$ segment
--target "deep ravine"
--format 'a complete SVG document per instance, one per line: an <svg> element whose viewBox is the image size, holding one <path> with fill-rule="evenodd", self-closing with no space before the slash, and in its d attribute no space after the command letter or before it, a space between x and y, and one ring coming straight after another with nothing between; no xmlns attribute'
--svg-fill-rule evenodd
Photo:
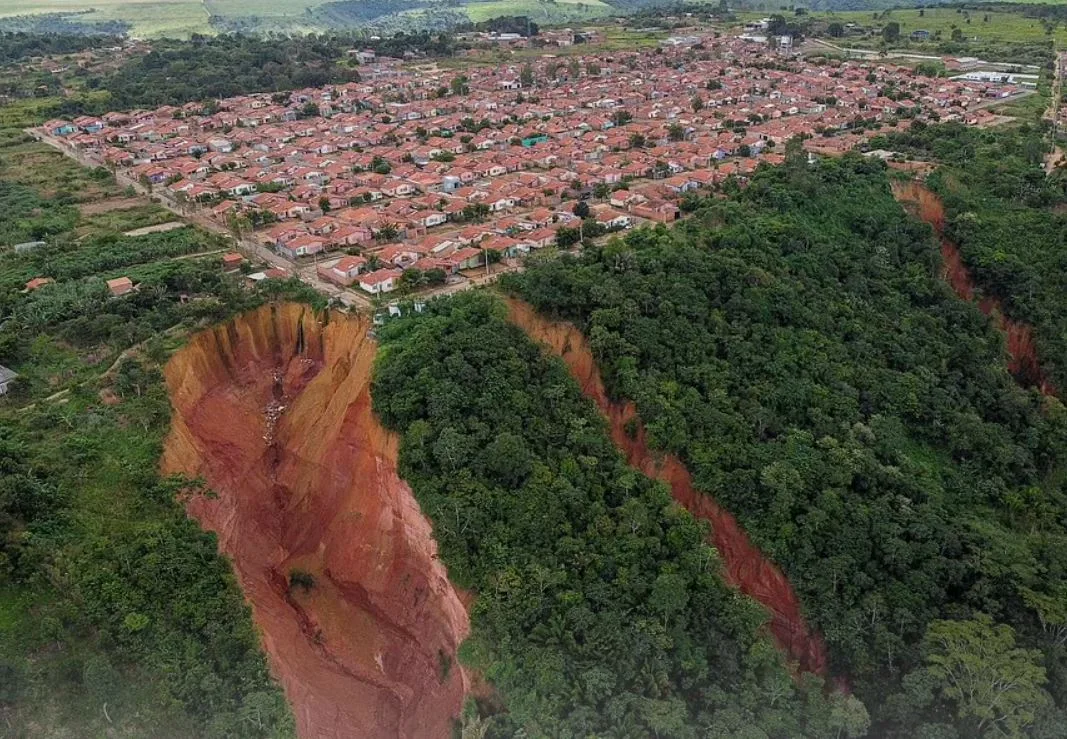
<svg viewBox="0 0 1067 739"><path fill-rule="evenodd" d="M609 424L611 437L632 467L668 485L675 500L697 517L711 524L710 539L722 558L727 582L763 605L771 615L770 630L776 643L790 661L795 663L800 671L827 675L827 653L823 639L805 622L799 599L782 571L759 551L731 513L725 510L711 497L697 490L687 469L678 458L671 455L655 455L648 447L643 426L638 422L635 404L613 402L608 396L586 339L576 327L568 323L551 321L538 314L530 305L515 299L508 299L509 320L564 361L585 396L594 400ZM627 427L636 428L636 433L627 433Z"/></svg>
<svg viewBox="0 0 1067 739"><path fill-rule="evenodd" d="M913 209L916 215L932 227L940 240L942 260L942 276L960 298L969 301L975 301L977 288L969 271L964 263L958 246L944 236L946 214L944 206L937 195L919 181L912 180L907 182L897 181L892 182L892 191L897 200ZM1023 387L1036 387L1045 395L1056 396L1056 390L1044 373L1040 365L1031 325L1006 317L999 301L995 297L985 296L978 301L979 309L986 315L992 317L996 325L1005 337L1009 356L1008 369Z"/></svg>
<svg viewBox="0 0 1067 739"><path fill-rule="evenodd" d="M213 493L191 495L186 509L204 528L217 532L220 550L231 560L276 677L283 686L301 737L448 737L471 681L454 656L470 628L466 610L437 556L431 528L396 469L397 439L381 427L371 411L370 382L376 346L368 336L368 320L335 315L325 324L305 306L284 304L264 307L197 335L168 362L165 373L174 413L161 464L163 472L203 478ZM289 587L294 569L312 575L311 588Z"/></svg>

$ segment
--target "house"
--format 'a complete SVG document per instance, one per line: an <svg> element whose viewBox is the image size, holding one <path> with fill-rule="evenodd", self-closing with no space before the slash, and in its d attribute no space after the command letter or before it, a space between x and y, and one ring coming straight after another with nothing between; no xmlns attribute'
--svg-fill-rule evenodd
<svg viewBox="0 0 1067 739"><path fill-rule="evenodd" d="M307 256L316 254L325 250L326 242L324 238L308 234L304 234L296 237L284 243L277 243L276 250L280 253L292 259L302 256Z"/></svg>
<svg viewBox="0 0 1067 739"><path fill-rule="evenodd" d="M696 189L700 186L698 182L693 180L687 176L682 175L678 175L666 179L664 184L671 191L677 193L685 193Z"/></svg>
<svg viewBox="0 0 1067 739"><path fill-rule="evenodd" d="M471 269L479 266L483 264L483 253L481 249L470 247L464 247L453 252L441 259L448 264L451 272L467 269Z"/></svg>
<svg viewBox="0 0 1067 739"><path fill-rule="evenodd" d="M66 136L76 132L78 129L73 123L61 120L53 120L44 124L43 128L49 135L56 136Z"/></svg>
<svg viewBox="0 0 1067 739"><path fill-rule="evenodd" d="M81 116L73 121L76 127L85 133L92 134L98 133L105 127L105 123L100 119L87 116Z"/></svg>
<svg viewBox="0 0 1067 739"><path fill-rule="evenodd" d="M12 382L18 377L18 374L6 367L0 365L0 395L4 395L8 393Z"/></svg>
<svg viewBox="0 0 1067 739"><path fill-rule="evenodd" d="M124 276L115 279L107 280L107 286L112 296L117 297L125 295L135 290L135 286L130 278Z"/></svg>
<svg viewBox="0 0 1067 739"><path fill-rule="evenodd" d="M234 272L239 270L244 261L244 258L240 253L234 252L223 255L222 260L223 268L225 272Z"/></svg>
<svg viewBox="0 0 1067 739"><path fill-rule="evenodd" d="M385 268L377 270L369 273L359 278L359 287L368 293L377 294L389 292L395 290L397 281L403 274L402 270Z"/></svg>
<svg viewBox="0 0 1067 739"><path fill-rule="evenodd" d="M447 222L447 215L438 211L430 211L417 216L417 220L425 227L428 228L443 224Z"/></svg>
<svg viewBox="0 0 1067 739"><path fill-rule="evenodd" d="M609 229L620 229L629 228L633 222L632 216L609 208L606 208L596 213L595 218L598 223Z"/></svg>
<svg viewBox="0 0 1067 739"><path fill-rule="evenodd" d="M671 222L675 220L679 217L679 209L677 205L667 202L663 202L656 204L651 203L635 205L631 208L631 212L635 215L658 222Z"/></svg>
<svg viewBox="0 0 1067 739"><path fill-rule="evenodd" d="M481 247L485 249L499 253L502 257L513 257L522 252L528 251L528 247L524 249L522 244L519 240L505 236L493 236L483 241Z"/></svg>
<svg viewBox="0 0 1067 739"><path fill-rule="evenodd" d="M273 279L287 279L291 276L288 271L282 268L274 267L261 272L252 273L247 276L248 286L253 286L266 280Z"/></svg>
<svg viewBox="0 0 1067 739"><path fill-rule="evenodd" d="M555 242L556 232L551 228L545 227L530 232L522 237L535 248L543 248L551 245Z"/></svg>
<svg viewBox="0 0 1067 739"><path fill-rule="evenodd" d="M371 229L363 226L341 225L330 234L330 239L333 244L341 246L348 246L368 242L374 238Z"/></svg>
<svg viewBox="0 0 1067 739"><path fill-rule="evenodd" d="M361 256L345 256L330 265L319 266L318 273L321 278L339 285L346 287L352 284L365 267L367 263L367 259Z"/></svg>
<svg viewBox="0 0 1067 739"><path fill-rule="evenodd" d="M410 266L424 254L424 248L413 245L396 244L386 246L379 251L377 255L380 261L401 268L406 268Z"/></svg>

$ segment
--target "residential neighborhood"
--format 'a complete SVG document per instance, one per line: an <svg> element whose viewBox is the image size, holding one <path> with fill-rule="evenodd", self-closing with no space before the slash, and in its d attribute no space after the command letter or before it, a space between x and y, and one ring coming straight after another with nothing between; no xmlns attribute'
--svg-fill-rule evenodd
<svg viewBox="0 0 1067 739"><path fill-rule="evenodd" d="M0 721L13 736L427 739L528 737L1067 738L1067 45L1067 0L994 4L609 0L601 2L145 0L11 0L23 4L0 22L0 254Z"/></svg>
<svg viewBox="0 0 1067 739"><path fill-rule="evenodd" d="M733 175L742 182L761 162L780 163L787 141L801 136L809 153L842 154L876 133L908 126L914 119L983 125L995 119L985 106L1020 89L1005 79L926 77L905 66L885 62L809 60L749 37L728 38L712 33L673 38L655 48L622 53L559 57L547 53L523 63L451 69L367 57L361 82L289 93L249 95L216 101L47 122L38 132L80 156L115 169L160 195L296 263L314 259L318 279L374 295L394 291L407 269L443 278L553 245L560 230L587 224L601 232L627 229L639 223L673 221L686 194L712 188Z"/></svg>

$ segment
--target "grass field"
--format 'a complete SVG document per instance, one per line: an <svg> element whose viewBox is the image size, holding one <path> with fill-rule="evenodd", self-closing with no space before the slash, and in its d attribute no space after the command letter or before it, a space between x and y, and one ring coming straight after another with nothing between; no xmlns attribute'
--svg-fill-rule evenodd
<svg viewBox="0 0 1067 739"><path fill-rule="evenodd" d="M75 12L91 8L92 12L78 17L87 22L120 20L131 24L131 35L140 38L159 36L186 37L194 33L213 33L208 23L209 13L201 0L0 0L0 17L31 14Z"/></svg>
<svg viewBox="0 0 1067 739"><path fill-rule="evenodd" d="M234 16L292 16L302 14L305 9L323 4L326 0L203 0L208 12L213 15Z"/></svg>
<svg viewBox="0 0 1067 739"><path fill-rule="evenodd" d="M138 38L165 37L185 38L194 33L211 34L215 32L209 24L210 16L239 17L255 16L263 19L267 28L272 20L284 20L286 30L292 32L325 30L314 25L300 26L299 19L307 9L323 4L326 0L0 0L0 17L32 14L74 12L92 8L92 12L78 17L85 22L120 20L131 24L131 35ZM602 0L486 0L467 4L465 10L472 21L477 22L504 15L527 15L539 23L580 21L609 15L613 9Z"/></svg>
<svg viewBox="0 0 1067 739"><path fill-rule="evenodd" d="M33 142L5 144L0 159L0 176L3 180L32 188L46 198L52 198L61 193L65 193L77 203L90 202L119 195L121 191L112 178L102 179L94 176L91 170L78 166L73 166L71 161L45 144Z"/></svg>
<svg viewBox="0 0 1067 739"><path fill-rule="evenodd" d="M466 7L468 16L475 22L479 22L502 15L526 15L536 22L544 23L595 18L610 14L613 8L600 0L497 0L489 0L485 2L471 2Z"/></svg>
<svg viewBox="0 0 1067 739"><path fill-rule="evenodd" d="M288 32L325 31L312 23L305 27L298 23L305 10L322 4L328 0L0 0L0 17L33 14L73 12L92 8L92 12L79 16L79 20L87 22L124 21L131 24L131 35L138 38L165 37L185 38L194 33L211 34L216 31L208 24L210 16L239 17L255 16L264 20L265 27L270 27L272 20L281 21ZM601 0L488 0L469 4L464 7L471 20L477 22L504 15L526 15L540 23L579 21L600 17L612 13L612 8Z"/></svg>
<svg viewBox="0 0 1067 739"><path fill-rule="evenodd" d="M954 29L959 28L967 41L988 42L1034 42L1055 38L1059 44L1067 44L1067 30L1061 24L1050 37L1039 20L1024 17L1020 14L971 10L958 13L955 8L927 8L922 11L915 9L897 9L879 13L876 21L873 12L861 11L811 13L809 17L826 21L851 22L868 26L896 22L900 24L902 40L915 30L927 30L932 34L941 31L941 41L949 41ZM853 38L844 38L840 42L846 45L852 42Z"/></svg>

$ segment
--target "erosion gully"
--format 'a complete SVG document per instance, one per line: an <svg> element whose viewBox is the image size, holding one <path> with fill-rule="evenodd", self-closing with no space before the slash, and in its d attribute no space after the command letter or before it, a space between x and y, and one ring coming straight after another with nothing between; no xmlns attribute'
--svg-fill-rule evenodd
<svg viewBox="0 0 1067 739"><path fill-rule="evenodd" d="M396 471L397 439L378 424L372 411L369 390L375 345L368 335L368 321L345 316L323 321L298 304L267 306L197 335L168 362L165 373L174 413L161 464L163 472L203 478L213 493L190 495L186 510L206 529L216 532L220 550L231 560L274 673L282 683L301 737L447 737L472 681L455 659L456 650L470 629L465 605L438 559L430 525ZM309 573L315 582L310 588L289 587L293 570Z"/></svg>
<svg viewBox="0 0 1067 739"><path fill-rule="evenodd" d="M173 408L172 426L164 446L161 471L203 479L211 492L188 495L187 511L206 529L217 533L220 551L231 560L273 670L283 686L301 737L448 737L466 694L482 691L456 660L456 649L469 632L468 597L452 586L438 557L430 525L397 472L397 439L380 426L371 409L370 383L376 346L365 318L322 317L295 303L266 306L197 335L166 365L165 376ZM668 484L677 500L695 515L711 523L711 541L722 556L727 581L768 608L773 639L800 671L827 674L824 642L805 622L798 599L784 574L754 546L732 515L694 487L688 471L677 458L653 456L640 423L632 437L625 430L636 414L633 405L610 402L585 339L573 326L547 321L522 302L509 301L510 319L564 358L585 394L595 400L609 420L612 438L635 468ZM294 570L309 574L314 584L307 588L290 585Z"/></svg>
<svg viewBox="0 0 1067 739"><path fill-rule="evenodd" d="M451 585L437 554L430 525L397 472L397 439L381 427L371 410L370 383L375 348L366 319L346 317L326 321L296 303L264 307L197 335L166 365L165 374L174 412L161 463L162 472L203 479L213 493L190 495L186 509L206 529L216 532L220 549L232 562L274 672L282 684L302 737L448 737L474 679L455 661L456 649L469 632L468 598ZM799 671L827 675L827 651L822 637L806 623L798 597L783 572L756 547L732 515L695 487L690 473L676 456L652 453L633 403L609 399L586 339L573 325L547 320L522 301L508 299L509 320L563 359L583 391L607 418L612 438L631 466L668 485L676 501L710 525L709 539L721 555L726 581L767 608L772 639ZM918 181L893 183L893 192L940 235L945 278L961 298L974 301L976 289L957 246L944 237L945 211L938 197ZM977 304L1006 335L1012 375L1050 395L1056 392L1039 367L1031 327L1005 317L996 299L984 296ZM315 582L308 588L290 586L290 575L299 569Z"/></svg>
<svg viewBox="0 0 1067 739"><path fill-rule="evenodd" d="M552 321L538 314L530 305L515 299L508 299L509 320L563 360L585 395L593 400L608 421L611 438L633 468L668 485L674 499L696 517L710 523L710 541L721 556L726 581L764 606L770 615L769 630L776 644L799 671L827 675L827 653L823 639L805 621L799 599L782 571L755 546L732 514L724 509L710 496L697 490L687 469L676 456L653 454L648 445L645 432L633 402L613 402L607 394L588 343L582 333L570 323Z"/></svg>
<svg viewBox="0 0 1067 739"><path fill-rule="evenodd" d="M893 181L892 190L897 200L914 211L917 216L932 227L940 240L942 260L942 277L961 299L971 302L975 301L977 289L969 270L964 263L958 246L944 235L946 219L945 208L940 198L920 181ZM1005 317L1000 301L988 295L980 298L977 302L979 309L986 315L992 317L996 325L1005 337L1009 356L1008 369L1023 387L1036 387L1044 395L1055 396L1057 391L1041 368L1031 325Z"/></svg>

